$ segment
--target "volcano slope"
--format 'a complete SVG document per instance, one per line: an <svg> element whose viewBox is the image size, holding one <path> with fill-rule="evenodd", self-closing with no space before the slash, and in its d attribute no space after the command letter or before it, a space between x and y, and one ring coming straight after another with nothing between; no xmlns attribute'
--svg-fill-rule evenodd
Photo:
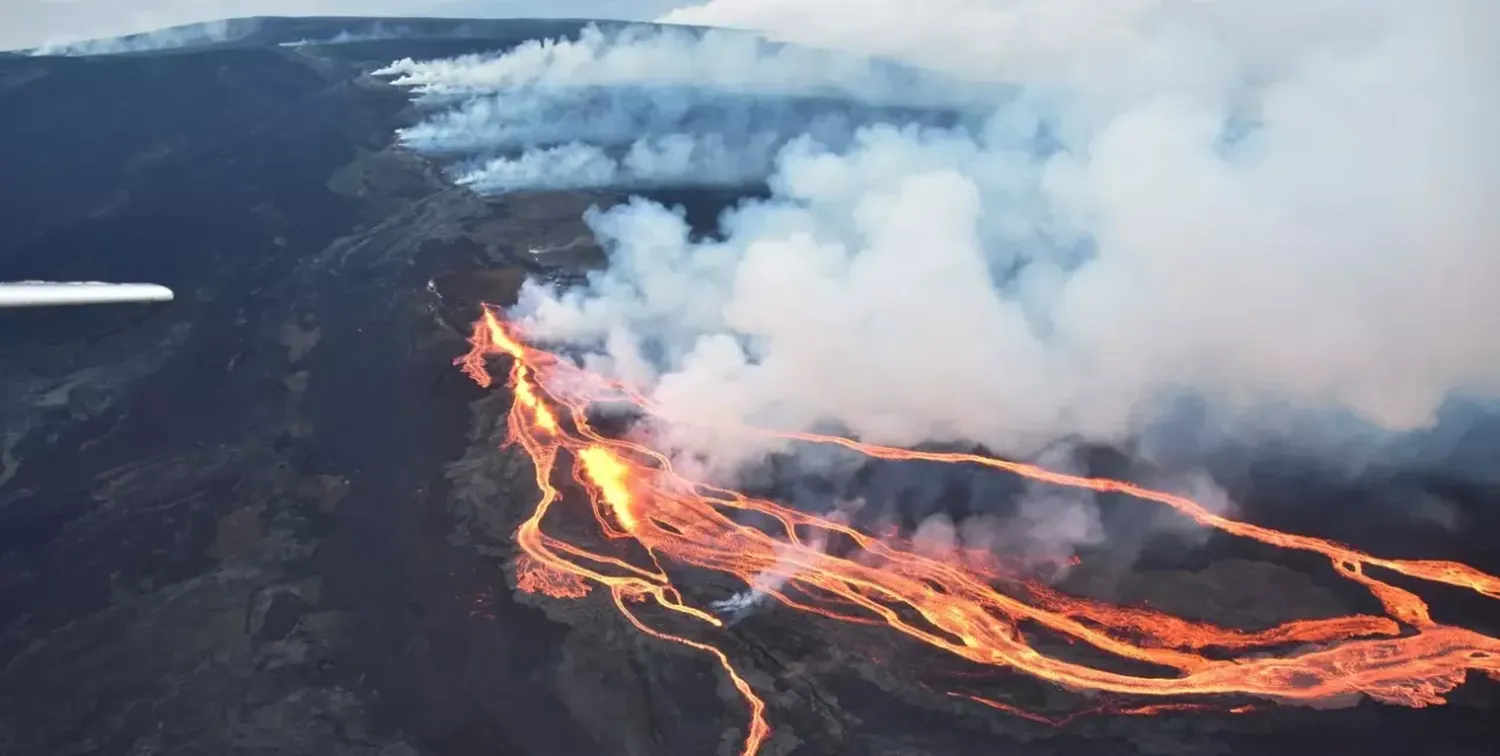
<svg viewBox="0 0 1500 756"><path fill-rule="evenodd" d="M234 41L109 57L0 58L0 278L99 278L161 281L179 292L171 306L5 314L0 331L0 746L12 754L733 754L746 734L744 702L709 658L637 633L603 595L564 603L514 591L512 535L538 495L530 461L517 449L500 450L510 393L480 389L453 367L483 301L506 305L526 275L566 280L601 259L580 219L587 206L620 201L618 193L536 192L486 199L444 181L441 171L393 145L392 134L415 120L406 95L367 73L392 61L506 48L524 39L572 32L576 24L406 22L402 37L326 46L281 44L373 29L375 22L261 19ZM1328 711L1267 707L1245 714L1166 713L1151 717L1085 717L1054 727L939 693L955 680L1028 711L1060 713L1087 707L1087 698L1011 673L981 673L875 628L831 622L773 606L714 638L769 707L769 754L1213 753L1288 752L1488 753L1498 734L1495 684L1473 679L1445 706L1414 710L1364 703ZM1369 599L1296 557L1227 540L1187 549L1154 548L1127 568L1082 566L1070 587L1241 628L1367 610ZM1404 556L1442 556L1496 572L1482 553L1495 524L1496 493L1458 481L1406 480L1404 493L1433 489L1455 506L1465 527L1415 529L1367 505L1377 483L1287 473L1246 472L1246 516ZM1494 632L1494 617L1459 595L1434 605L1441 616ZM707 575L689 582L693 595L721 596L744 587ZM1294 502L1320 496L1326 521L1308 521ZM724 198L692 193L673 198L711 211ZM1338 529L1349 510L1361 511L1359 532Z"/></svg>
<svg viewBox="0 0 1500 756"><path fill-rule="evenodd" d="M1 157L0 278L159 280L179 293L172 307L9 313L0 323L4 467L0 503L0 742L7 753L565 753L594 753L560 703L532 678L548 672L559 631L532 611L513 608L493 561L449 541L442 466L463 452L473 389L449 365L464 344L434 320L426 284L436 271L502 267L513 244L577 232L586 197L539 197L533 202L485 204L388 145L407 108L403 98L362 78L364 70L405 54L458 54L568 27L500 25L484 40L430 38L319 50L278 46L278 41L333 36L358 24L261 21L258 43L120 56L0 59Z"/></svg>

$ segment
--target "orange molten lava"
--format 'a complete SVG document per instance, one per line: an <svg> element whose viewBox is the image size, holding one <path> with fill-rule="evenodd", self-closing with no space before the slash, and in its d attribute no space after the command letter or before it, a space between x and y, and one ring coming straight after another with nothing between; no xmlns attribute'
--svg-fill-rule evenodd
<svg viewBox="0 0 1500 756"><path fill-rule="evenodd" d="M922 556L892 539L872 537L849 526L842 517L810 515L777 503L685 480L662 454L635 443L606 437L589 425L588 410L596 401L628 402L666 421L691 422L670 416L642 396L522 342L488 307L472 338L472 350L459 361L471 378L488 387L487 356L512 357L509 384L515 398L509 417L509 440L523 448L534 464L541 499L516 532L518 588L560 598L581 598L595 585L609 592L619 612L643 632L714 655L752 710L742 754L754 756L770 733L762 700L717 647L648 625L631 605L648 601L673 614L719 628L723 620L686 602L663 567L665 563L725 573L796 609L846 621L878 624L977 664L1012 669L1074 689L1156 698L1216 695L1252 696L1278 702L1314 702L1355 694L1414 708L1438 703L1473 670L1500 678L1500 640L1465 628L1436 623L1421 598L1366 573L1370 566L1500 599L1500 579L1459 563L1378 558L1332 541L1276 531L1214 514L1192 500L1117 480L1076 476L980 455L914 451L876 446L840 437L742 428L734 430L843 447L874 458L981 465L1052 484L1125 494L1169 506L1203 525L1272 545L1322 554L1344 576L1365 586L1383 605L1388 615L1296 621L1253 633L1176 618L1156 611L1079 598L1024 581L1000 591L997 576L969 565ZM541 523L561 497L552 479L559 460L569 459L574 479L589 493L591 513L609 550L588 548L544 532ZM1050 656L1033 647L1020 628L1039 628L1119 657L1164 668L1160 675L1126 674ZM1090 710L1125 714L1208 708L1202 703L1164 702L1134 707ZM779 525L776 535L736 521L745 510L768 516ZM822 546L834 535L853 544L860 556L830 556ZM986 699L953 694L1040 721L1055 721ZM1295 651L1275 653L1288 644L1301 644Z"/></svg>

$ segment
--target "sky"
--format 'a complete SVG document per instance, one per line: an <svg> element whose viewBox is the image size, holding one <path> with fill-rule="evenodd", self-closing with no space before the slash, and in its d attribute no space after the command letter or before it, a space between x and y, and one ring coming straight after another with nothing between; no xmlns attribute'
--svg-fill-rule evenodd
<svg viewBox="0 0 1500 756"><path fill-rule="evenodd" d="M29 48L47 43L120 35L198 21L261 15L453 16L460 17L574 17L649 20L683 3L678 0L0 0L0 49Z"/></svg>

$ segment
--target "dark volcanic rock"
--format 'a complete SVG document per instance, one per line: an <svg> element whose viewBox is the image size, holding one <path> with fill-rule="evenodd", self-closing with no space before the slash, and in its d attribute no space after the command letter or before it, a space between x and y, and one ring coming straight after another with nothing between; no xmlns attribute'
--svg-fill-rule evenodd
<svg viewBox="0 0 1500 756"><path fill-rule="evenodd" d="M330 38L372 22L268 19L219 42L164 53L85 58L0 58L0 277L158 280L179 292L171 305L0 313L0 754L201 754L633 756L734 753L745 731L744 703L708 658L636 633L599 594L573 603L513 597L509 536L536 494L529 464L513 450L499 451L508 396L476 387L451 366L481 302L510 303L524 277L567 282L603 259L579 217L588 205L618 202L617 195L540 193L486 201L443 183L436 169L391 146L392 132L409 117L405 96L365 75L389 60L492 49L577 27L566 23L387 22L407 37L295 47L279 43ZM1276 710L1263 715L1096 719L1055 730L935 693L924 686L953 683L1034 708L1065 711L1080 698L1019 675L971 669L882 633L771 608L714 637L772 708L768 755L1213 754L1280 752L1489 753L1496 734L1489 688L1466 688L1464 705L1418 712L1365 705L1343 711ZM1090 578L1097 593L1249 624L1341 610L1340 600L1299 572L1238 554L1240 560ZM690 598L709 601L737 588L720 578L691 575ZM722 199L673 196L701 220Z"/></svg>
<svg viewBox="0 0 1500 756"><path fill-rule="evenodd" d="M172 305L0 313L0 712L0 749L7 753L399 753L436 752L593 753L557 697L528 680L564 634L535 611L514 606L491 559L449 543L443 512L443 463L461 454L473 388L450 368L463 343L431 317L436 303L425 283L438 274L503 265L506 251L492 239L496 208L442 182L426 164L390 146L407 106L404 96L366 78L364 55L389 61L397 52L353 51L241 44L159 55L0 59L0 279L83 278L160 281L179 292ZM511 217L510 241L584 235L578 216L542 211L528 233L524 210ZM510 36L465 42L494 49L531 35L511 28Z"/></svg>

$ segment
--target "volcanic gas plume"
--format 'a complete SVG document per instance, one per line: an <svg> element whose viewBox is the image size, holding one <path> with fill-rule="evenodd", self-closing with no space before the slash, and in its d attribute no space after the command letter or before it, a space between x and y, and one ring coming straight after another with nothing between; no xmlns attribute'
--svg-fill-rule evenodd
<svg viewBox="0 0 1500 756"><path fill-rule="evenodd" d="M1292 622L1253 633L1188 621L1147 609L1072 597L1019 575L1007 575L965 562L925 557L897 540L876 538L848 526L843 517L808 514L781 504L688 479L675 470L670 458L641 444L604 435L594 427L590 409L595 404L626 404L663 422L686 423L625 384L584 371L554 354L528 345L495 311L487 308L472 337L472 350L458 361L481 386L492 383L486 364L491 355L510 359L509 439L530 456L542 498L516 532L518 586L560 599L580 599L596 587L608 592L620 613L643 632L714 655L750 706L750 725L742 753L754 756L770 732L763 701L719 648L690 634L683 623L721 627L725 621L709 609L688 603L670 575L673 567L690 566L727 574L792 608L837 620L876 624L976 664L1014 669L1070 688L1127 696L1167 699L1163 704L1116 708L1117 713L1145 713L1196 705L1181 697L1245 696L1280 702L1311 702L1358 693L1391 704L1419 707L1437 704L1473 670L1500 679L1500 638L1434 621L1420 596L1382 580L1377 571L1463 588L1500 600L1500 579L1454 562L1384 559L1323 539L1276 531L1217 515L1191 500L1112 479L1080 477L982 455L912 451L835 436L738 427L723 432L772 435L805 443L835 445L876 458L988 467L1056 486L1118 492L1162 504L1212 528L1279 547L1323 555L1341 575L1366 587L1385 609L1385 616L1354 616ZM1118 657L1156 665L1160 675L1125 674L1043 653L1032 644L1038 632L1063 636ZM602 547L558 538L544 528L555 506L573 520L585 517L563 494L555 477L564 464L586 496ZM762 514L777 524L770 532L740 523L741 512ZM848 539L856 552L837 557L824 548L830 539ZM956 694L1024 715L1027 711L967 694ZM1288 644L1306 644L1294 652L1276 651Z"/></svg>
<svg viewBox="0 0 1500 756"><path fill-rule="evenodd" d="M1067 439L1200 462L1217 446L1254 447L1268 438L1344 457L1412 457L1428 438L1462 437L1500 394L1500 346L1487 325L1500 321L1496 133L1496 4L1482 0L1373 0L1095 3L1088 0L879 0L850 15L847 3L713 0L669 20L760 31L763 35L647 27L533 43L485 56L394 63L379 73L414 91L424 119L400 134L405 145L446 161L457 179L484 194L543 188L763 185L767 195L728 209L710 235L689 227L684 213L641 198L586 217L609 262L572 289L532 280L510 313L485 312L465 368L485 384L487 355L512 358L510 436L534 461L543 498L519 532L518 585L565 600L602 588L641 630L714 654L753 708L747 754L768 734L762 701L712 642L712 630L770 601L829 618L880 626L962 659L1118 698L1104 710L1130 712L1364 696L1413 707L1437 703L1472 670L1497 673L1496 639L1434 620L1409 583L1437 582L1500 598L1497 579L1457 563L1387 559L1241 521L1204 474L1165 490L979 454L917 449L981 449L1029 460ZM1384 615L1302 620L1251 633L1069 595L1037 577L1037 559L1068 564L1074 546L1098 540L1094 494L1136 497L1209 530L1320 556L1379 600ZM747 482L773 456L812 476L840 476L846 457L1019 476L1031 502L1017 514L1031 543L996 550L959 537L992 512L962 522L933 518L901 536L864 526L858 501L791 502ZM715 571L743 583L744 592L700 606L672 581L679 568ZM1158 670L1128 673L1051 654L1042 633ZM548 516L598 525L598 543L551 535ZM588 515L561 493L562 466L589 495ZM1464 472L1493 474L1491 453ZM931 550L927 537L963 548Z"/></svg>
<svg viewBox="0 0 1500 756"><path fill-rule="evenodd" d="M1496 131L1496 6L1484 0L1294 2L1286 0L1101 4L1084 0L880 0L849 15L846 3L715 0L669 20L761 30L777 43L740 33L641 28L529 43L508 51L450 60L396 62L380 73L414 92L425 117L400 135L408 146L447 161L456 178L484 194L539 188L764 185L770 197L737 204L706 237L670 208L641 198L587 218L611 263L572 290L533 281L512 314L536 335L588 351L590 368L632 382L677 413L799 430L837 428L881 444L980 443L1024 458L1066 436L1101 443L1141 442L1145 455L1273 440L1346 457L1440 457L1480 419L1495 425L1500 349L1487 324L1500 321L1494 200L1500 193ZM723 483L763 457L777 442L680 427L660 442ZM1492 476L1492 447L1463 472Z"/></svg>

